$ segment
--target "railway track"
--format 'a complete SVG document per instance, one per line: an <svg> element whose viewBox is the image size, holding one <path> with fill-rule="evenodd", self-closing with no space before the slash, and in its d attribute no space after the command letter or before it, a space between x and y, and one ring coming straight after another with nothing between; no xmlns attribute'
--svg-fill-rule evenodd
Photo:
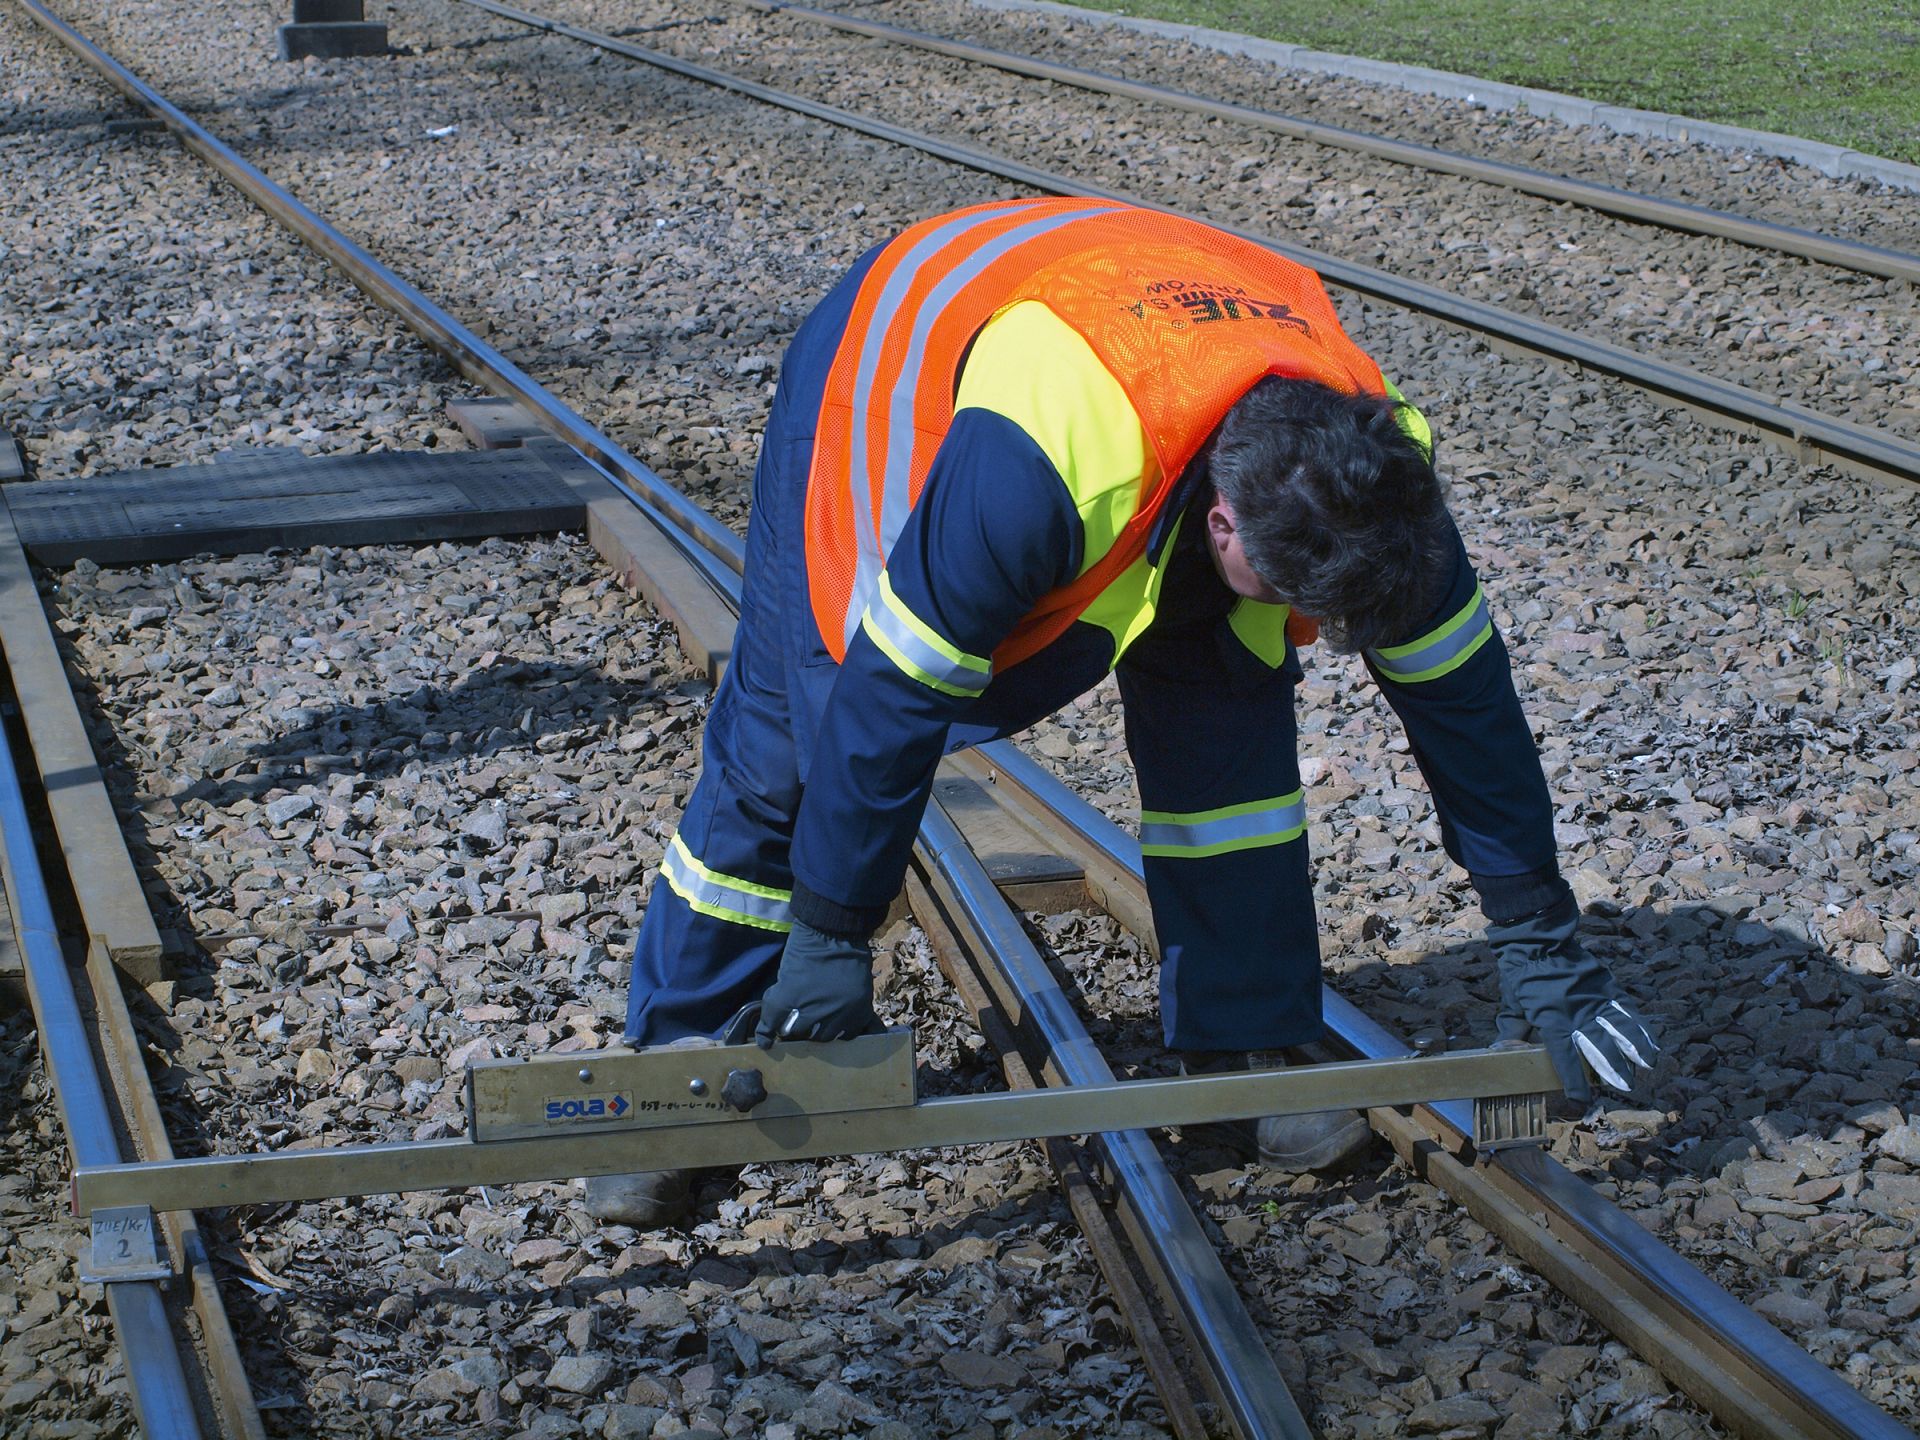
<svg viewBox="0 0 1920 1440"><path fill-rule="evenodd" d="M1675 363L1499 305L1304 245L1184 199L1104 184L1089 178L1099 167L1073 174L892 122L876 114L827 104L787 89L500 0L462 0L489 13L821 121L918 150L1046 193L1107 199L1192 213L1317 271L1331 286L1425 315L1498 345L1574 365L1679 404L1721 427L1764 436L1795 457L1840 465L1874 478L1920 481L1920 443L1719 378L1697 367ZM1912 267L1914 258L1886 250L1876 264ZM1722 235L1736 227L1736 216L1717 220ZM1169 104L1171 93L1152 97Z"/></svg>
<svg viewBox="0 0 1920 1440"><path fill-rule="evenodd" d="M1920 280L1920 256L1884 247L1513 164L1220 100L1169 86L1154 84L853 15L777 0L745 0L751 7L840 31L1084 89L1097 94L1137 100L1410 167L1457 176L1689 234L1733 240L1762 249L1886 278Z"/></svg>
<svg viewBox="0 0 1920 1440"><path fill-rule="evenodd" d="M1489 1216L1506 1212L1501 1233L1550 1274L1585 1275L1586 1294L1614 1327L1659 1353L1665 1368L1739 1433L1906 1434L1670 1253L1622 1243L1633 1232L1552 1170L1518 1164L1494 1186L1478 1175L1457 1124L1443 1114L1412 1119L1386 1111L1373 1117L1413 1164L1472 1193ZM104 71L231 179L353 277L370 296L396 310L474 380L528 405L548 429L601 464L677 549L678 586L653 576L652 596L711 670L724 659L724 643L715 641L714 600L729 590L737 551L729 534L498 353L125 72ZM1257 1368L1265 1353L1224 1277L1207 1274L1204 1254L1167 1227L1180 1225L1150 1146L1125 1137L1109 1145L1100 1167L1122 1178L1111 1215L1102 1215L1095 1194L1105 1187L1084 1158L1058 1146L1054 1160L1090 1234L1129 1232L1146 1256L1161 1241L1161 1259L1146 1264L1158 1304L1185 1329L1206 1390L1246 1435L1306 1433L1283 1385ZM924 838L916 869L915 909L986 1030L1008 1037L1012 1084L1043 1078L1079 1084L1098 1075L1084 1030L1037 1000L1048 981L1036 955L1021 956L1022 941L991 881L971 861L952 816L967 806L967 792L949 789ZM1075 853L1086 878L1086 897L1143 931L1137 875L1129 882L1126 843L1072 808L1015 757L1002 752L952 778L1001 793L1023 786L1029 803L1006 812L1055 853ZM1176 1357L1151 1343L1154 1321L1140 1314L1133 1319L1179 1432L1201 1434L1202 1408L1176 1384ZM1117 1244L1097 1241L1117 1294L1142 1292ZM1396 1042L1343 1011L1344 1040L1363 1052ZM22 1L99 69L91 47L33 0ZM1552 1209L1556 1225L1542 1227L1529 1212ZM192 1241L174 1236L175 1253L192 1254ZM1014 1060L1023 1027L1032 1051ZM1036 1044L1032 1016L1048 1011Z"/></svg>

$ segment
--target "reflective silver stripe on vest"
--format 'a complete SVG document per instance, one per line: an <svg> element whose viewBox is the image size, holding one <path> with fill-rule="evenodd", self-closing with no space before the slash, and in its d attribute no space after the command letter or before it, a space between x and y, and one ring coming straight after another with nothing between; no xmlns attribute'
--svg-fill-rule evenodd
<svg viewBox="0 0 1920 1440"><path fill-rule="evenodd" d="M1254 808L1228 807L1231 813L1203 812L1191 817L1177 817L1153 811L1151 820L1143 813L1140 840L1143 855L1197 856L1288 842L1305 832L1306 806L1300 790Z"/></svg>
<svg viewBox="0 0 1920 1440"><path fill-rule="evenodd" d="M695 858L677 833L672 839L659 869L673 891L697 912L731 922L779 932L789 931L792 924L790 909L791 892L757 884L711 870Z"/></svg>
<svg viewBox="0 0 1920 1440"><path fill-rule="evenodd" d="M856 546L856 574L843 626L843 642L850 644L884 560L875 529L867 452L867 418L876 373L892 317L900 308L918 270L934 254L970 229L1002 217L1011 209L1031 202L1013 201L989 210L955 217L917 241L887 279L866 332L856 370L852 399L852 420L849 453L848 483L855 487L853 508Z"/></svg>
<svg viewBox="0 0 1920 1440"><path fill-rule="evenodd" d="M865 488L855 496L856 574L843 625L844 640L850 644L869 602L880 571L910 512L910 483L914 436L913 413L927 337L947 304L979 274L1014 248L1064 225L1118 211L1120 206L1106 206L1048 216L1020 225L975 252L936 286L915 312L905 361L888 400L879 537L873 534L864 426L882 346L903 304L914 275L932 254L977 224L1002 218L1010 206L970 216L940 228L915 245L885 285L868 327L855 380L850 476Z"/></svg>

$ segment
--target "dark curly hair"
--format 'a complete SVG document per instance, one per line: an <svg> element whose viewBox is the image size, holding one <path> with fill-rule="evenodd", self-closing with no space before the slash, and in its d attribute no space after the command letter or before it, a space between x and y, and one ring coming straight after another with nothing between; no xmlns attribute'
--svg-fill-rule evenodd
<svg viewBox="0 0 1920 1440"><path fill-rule="evenodd" d="M1349 651L1404 643L1429 615L1448 576L1453 553L1452 524L1429 456L1398 424L1395 401L1367 394L1346 394L1313 381L1267 376L1235 403L1210 441L1206 456L1212 486L1232 508L1248 563L1295 611L1318 618L1336 647Z"/></svg>

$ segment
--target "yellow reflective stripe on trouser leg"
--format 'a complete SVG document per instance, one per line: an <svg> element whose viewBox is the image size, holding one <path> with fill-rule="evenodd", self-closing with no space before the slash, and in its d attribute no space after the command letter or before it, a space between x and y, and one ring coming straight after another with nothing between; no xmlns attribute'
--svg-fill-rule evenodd
<svg viewBox="0 0 1920 1440"><path fill-rule="evenodd" d="M1435 679L1460 667L1492 637L1493 627L1482 589L1478 586L1465 606L1440 627L1405 645L1367 652L1378 670L1399 683L1414 683Z"/></svg>
<svg viewBox="0 0 1920 1440"><path fill-rule="evenodd" d="M1287 795L1198 812L1142 811L1140 839L1142 855L1178 858L1198 858L1230 852L1282 844L1301 837L1307 825L1303 793L1297 789Z"/></svg>
<svg viewBox="0 0 1920 1440"><path fill-rule="evenodd" d="M991 659L968 654L946 640L917 616L902 602L891 587L889 574L882 572L874 602L867 608L862 627L882 652L909 677L944 693L968 697L984 691L992 677Z"/></svg>
<svg viewBox="0 0 1920 1440"><path fill-rule="evenodd" d="M661 863L660 872L674 892L696 912L725 921L783 933L791 930L790 904L793 892L770 887L711 870L696 859L676 832Z"/></svg>

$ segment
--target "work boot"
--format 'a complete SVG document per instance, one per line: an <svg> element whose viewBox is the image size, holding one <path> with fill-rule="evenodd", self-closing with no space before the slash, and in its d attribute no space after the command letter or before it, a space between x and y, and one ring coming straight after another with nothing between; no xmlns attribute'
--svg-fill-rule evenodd
<svg viewBox="0 0 1920 1440"><path fill-rule="evenodd" d="M1187 1128L1189 1140L1218 1144L1269 1167L1290 1172L1333 1170L1359 1155L1371 1141L1372 1133L1361 1111L1338 1110L1230 1121ZM1287 1063L1283 1055L1273 1052L1188 1052L1180 1058L1183 1075L1230 1073L1252 1069L1283 1068Z"/></svg>
<svg viewBox="0 0 1920 1440"><path fill-rule="evenodd" d="M692 1184L697 1172L690 1169L666 1169L657 1171L588 1177L585 1181L585 1208L593 1218L603 1223L627 1225L642 1230L658 1229L676 1223L690 1211L692 1200ZM751 1002L738 1010L716 1036L691 1035L655 1048L678 1049L744 1044L752 1038L760 1009L758 1002Z"/></svg>
<svg viewBox="0 0 1920 1440"><path fill-rule="evenodd" d="M671 1169L649 1172L596 1176L585 1179L585 1209L598 1222L630 1226L643 1231L669 1226L684 1217L691 1205L693 1170Z"/></svg>
<svg viewBox="0 0 1920 1440"><path fill-rule="evenodd" d="M650 1169L634 1175L590 1175L586 1181L586 1207L590 1216L606 1225L632 1225L636 1231L653 1231L681 1220L693 1207L693 1177L700 1172L689 1169ZM760 1002L754 1000L740 1007L717 1035L689 1035L652 1048L659 1050L702 1050L711 1044L744 1044L753 1039L753 1028L760 1017Z"/></svg>

